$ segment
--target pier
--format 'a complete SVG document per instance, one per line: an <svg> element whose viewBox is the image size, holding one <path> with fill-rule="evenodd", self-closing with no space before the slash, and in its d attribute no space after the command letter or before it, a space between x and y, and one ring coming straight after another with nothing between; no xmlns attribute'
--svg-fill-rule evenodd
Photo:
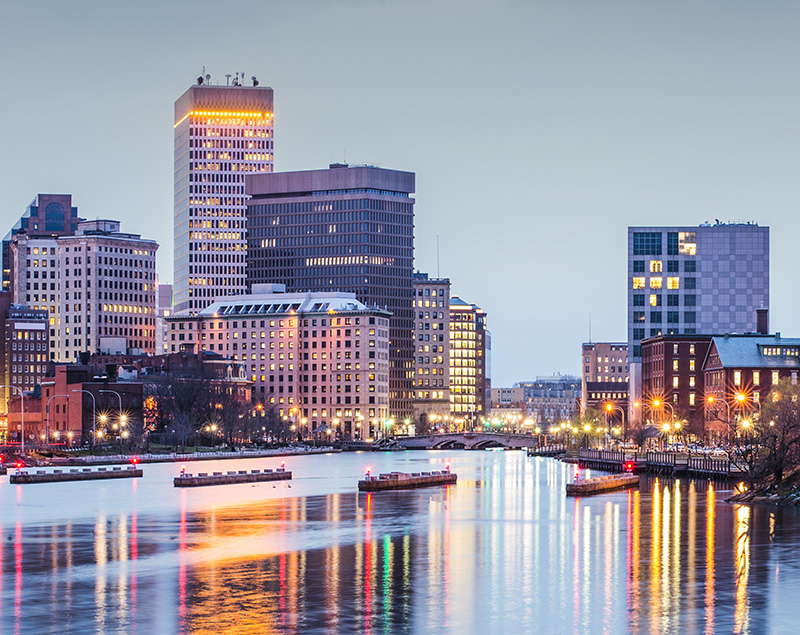
<svg viewBox="0 0 800 635"><path fill-rule="evenodd" d="M640 453L631 451L609 450L587 450L581 449L576 456L565 456L562 461L578 464L582 467L614 472L634 471L676 476L686 475L692 476L726 478L731 477L737 478L742 476L743 472L740 467L726 457L714 457L672 452L654 452Z"/></svg>
<svg viewBox="0 0 800 635"><path fill-rule="evenodd" d="M371 476L368 471L365 479L358 482L358 491L376 491L389 490L410 489L440 485L455 484L457 480L457 474L451 473L449 469L439 471L412 473L393 472L388 474L381 474L377 477Z"/></svg>
<svg viewBox="0 0 800 635"><path fill-rule="evenodd" d="M292 480L292 472L281 468L274 471L270 469L262 470L252 470L228 471L225 475L221 472L214 472L210 474L201 472L196 475L182 471L180 475L173 480L174 487L192 487L264 482L286 480Z"/></svg>
<svg viewBox="0 0 800 635"><path fill-rule="evenodd" d="M636 486L639 484L639 476L634 474L626 473L625 474L604 476L588 479L583 479L576 477L574 482L566 484L566 496L591 495Z"/></svg>
<svg viewBox="0 0 800 635"><path fill-rule="evenodd" d="M89 468L80 469L70 469L69 471L55 470L48 472L44 470L37 470L33 473L28 469L19 469L9 476L9 483L16 484L49 483L79 481L131 478L139 478L143 476L143 469L131 466L124 469L120 467L113 467L112 469L100 468L93 470Z"/></svg>

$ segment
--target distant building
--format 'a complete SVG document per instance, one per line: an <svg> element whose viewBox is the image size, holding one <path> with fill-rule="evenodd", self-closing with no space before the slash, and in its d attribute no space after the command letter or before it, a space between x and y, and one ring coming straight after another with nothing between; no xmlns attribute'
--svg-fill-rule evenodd
<svg viewBox="0 0 800 635"><path fill-rule="evenodd" d="M289 292L314 291L340 291L352 293L367 306L382 307L390 312L390 413L396 420L412 416L414 333L414 314L412 306L412 283L414 248L414 205L415 177L413 173L376 167L333 164L328 169L251 175L247 179L247 285L276 283L284 284Z"/></svg>
<svg viewBox="0 0 800 635"><path fill-rule="evenodd" d="M168 326L166 320L172 313L173 302L172 293L172 285L166 284L160 284L157 278L156 283L156 354L165 354L169 352L168 333Z"/></svg>
<svg viewBox="0 0 800 635"><path fill-rule="evenodd" d="M502 418L510 416L518 418L520 422L526 417L527 412L524 387L513 387L511 388L490 388L489 393L490 397L487 412L489 418Z"/></svg>
<svg viewBox="0 0 800 635"><path fill-rule="evenodd" d="M198 83L184 92L174 105L174 275L175 311L197 311L209 305L215 297L245 292L246 242L246 212L245 175L270 172L273 168L274 139L273 120L273 91L270 87L244 86L244 79L237 74L233 85L219 86L210 84L210 77L198 77Z"/></svg>
<svg viewBox="0 0 800 635"><path fill-rule="evenodd" d="M627 386L629 378L628 349L627 343L621 342L591 342L582 344L581 377L582 381L581 398L581 410L585 411L588 405L589 393L608 392L595 384L616 383L625 383L626 404L627 402ZM622 391L622 387L617 387L616 392Z"/></svg>
<svg viewBox="0 0 800 635"><path fill-rule="evenodd" d="M121 232L119 220L94 220L79 223L75 236L66 236L58 239L58 266L61 292L57 295L58 302L56 332L56 359L60 361L76 361L81 352L111 352L122 353L139 351L146 354L156 353L155 311L156 255L158 244L139 235Z"/></svg>
<svg viewBox="0 0 800 635"><path fill-rule="evenodd" d="M284 285L254 285L251 294L219 299L196 315L177 314L168 318L170 352L209 350L245 363L239 371L254 383L253 401L276 416L290 418L297 427L312 435L332 429L337 437L366 438L381 430L389 416L389 311L365 306L352 293L336 292L286 293Z"/></svg>
<svg viewBox="0 0 800 635"><path fill-rule="evenodd" d="M628 382L610 382L601 381L597 382L585 382L581 393L582 413L589 409L593 409L602 413L604 422L611 426L620 426L626 429L628 405Z"/></svg>
<svg viewBox="0 0 800 635"><path fill-rule="evenodd" d="M41 238L48 237L52 238L74 234L80 221L77 208L72 206L72 197L68 194L37 194L2 242L3 290L11 292L13 297L19 297L14 288L15 281L15 274L11 257L11 244L15 237L21 236ZM39 302L38 296L34 304ZM43 303L47 302L46 298Z"/></svg>
<svg viewBox="0 0 800 635"><path fill-rule="evenodd" d="M628 227L628 266L627 270L628 308L627 319L632 402L640 401L642 393L641 366L642 359L641 340L662 335L694 335L700 333L744 333L755 331L755 309L769 306L769 229L750 222L719 223L713 225L705 223L695 227ZM631 409L631 414L641 421L640 414Z"/></svg>
<svg viewBox="0 0 800 635"><path fill-rule="evenodd" d="M458 427L471 427L486 415L490 387L490 359L491 341L486 322L486 313L476 305L469 303L454 295L450 302L450 415Z"/></svg>
<svg viewBox="0 0 800 635"><path fill-rule="evenodd" d="M414 421L425 430L431 424L442 420L450 415L450 280L446 278L430 278L427 273L413 273L414 349Z"/></svg>
<svg viewBox="0 0 800 635"><path fill-rule="evenodd" d="M581 397L581 380L576 377L565 375L556 375L554 376L538 376L535 381L518 382L515 386L524 389L527 414L531 417L536 424L543 427L570 420L575 417L579 410Z"/></svg>

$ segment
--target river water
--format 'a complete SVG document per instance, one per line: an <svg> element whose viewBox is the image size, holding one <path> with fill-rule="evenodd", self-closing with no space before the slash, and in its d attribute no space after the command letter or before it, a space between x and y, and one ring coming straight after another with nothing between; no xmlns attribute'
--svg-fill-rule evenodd
<svg viewBox="0 0 800 635"><path fill-rule="evenodd" d="M797 633L800 592L800 513L796 509L736 506L722 501L731 485L706 481L645 479L639 489L585 498L565 498L564 484L573 477L576 467L545 458L528 458L523 452L409 451L206 462L187 465L187 472L274 468L285 460L293 481L184 489L171 486L180 464L145 464L143 479L12 486L0 476L0 634L47 633L373 633ZM356 482L369 466L373 472L440 470L447 462L460 477L456 486L367 494L357 494Z"/></svg>

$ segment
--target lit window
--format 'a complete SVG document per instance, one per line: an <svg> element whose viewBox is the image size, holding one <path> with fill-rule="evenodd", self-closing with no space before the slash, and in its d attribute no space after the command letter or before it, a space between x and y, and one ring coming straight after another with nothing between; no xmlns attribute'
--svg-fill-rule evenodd
<svg viewBox="0 0 800 635"><path fill-rule="evenodd" d="M753 371L753 385L760 385L760 371Z"/></svg>
<svg viewBox="0 0 800 635"><path fill-rule="evenodd" d="M696 255L696 232L679 232L678 237L679 255L690 255L692 256Z"/></svg>
<svg viewBox="0 0 800 635"><path fill-rule="evenodd" d="M696 360L692 359L690 360L689 361L689 370L691 371L695 371L695 361Z"/></svg>
<svg viewBox="0 0 800 635"><path fill-rule="evenodd" d="M667 277L667 289L672 290L676 290L680 288L680 281L679 277Z"/></svg>
<svg viewBox="0 0 800 635"><path fill-rule="evenodd" d="M659 305L658 301L659 297L657 294L651 294L650 297L650 306L654 307Z"/></svg>
<svg viewBox="0 0 800 635"><path fill-rule="evenodd" d="M662 261L658 260L652 260L654 261L650 261L650 272L653 273L661 273L662 271Z"/></svg>
<svg viewBox="0 0 800 635"><path fill-rule="evenodd" d="M662 278L658 277L659 278L650 278L650 288L653 289L661 289L662 287Z"/></svg>
<svg viewBox="0 0 800 635"><path fill-rule="evenodd" d="M689 396L689 404L690 406L694 406L695 404L695 393L690 393Z"/></svg>
<svg viewBox="0 0 800 635"><path fill-rule="evenodd" d="M779 375L779 371L772 371L772 384L776 384L778 383L780 378Z"/></svg>
<svg viewBox="0 0 800 635"><path fill-rule="evenodd" d="M673 359L673 370L675 371L679 370L679 360L675 359L674 361Z"/></svg>
<svg viewBox="0 0 800 635"><path fill-rule="evenodd" d="M733 382L735 386L740 386L741 384L741 371L739 370L735 370L734 373L734 377Z"/></svg>
<svg viewBox="0 0 800 635"><path fill-rule="evenodd" d="M679 377L675 376L674 378L673 376L673 383L672 381L673 387L674 388L678 388L679 386Z"/></svg>
<svg viewBox="0 0 800 635"><path fill-rule="evenodd" d="M696 381L695 376L690 376L689 381L689 386L693 388L696 384Z"/></svg>
<svg viewBox="0 0 800 635"><path fill-rule="evenodd" d="M634 277L633 280L633 289L644 289L645 287L645 278L643 277Z"/></svg>

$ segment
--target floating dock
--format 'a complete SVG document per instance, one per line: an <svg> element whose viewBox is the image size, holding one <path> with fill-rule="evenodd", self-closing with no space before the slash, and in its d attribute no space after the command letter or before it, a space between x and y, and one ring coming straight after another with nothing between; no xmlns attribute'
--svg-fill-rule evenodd
<svg viewBox="0 0 800 635"><path fill-rule="evenodd" d="M228 471L225 475L221 472L214 472L210 474L201 472L196 475L182 471L180 475L174 478L174 487L192 487L246 483L252 483L285 480L292 480L292 472L281 467L274 471L270 469L262 470L256 470Z"/></svg>
<svg viewBox="0 0 800 635"><path fill-rule="evenodd" d="M387 474L381 474L377 477L371 476L368 471L365 479L358 482L359 491L371 492L375 491L409 489L450 484L455 484L457 480L457 474L451 473L449 469L440 471L409 473L394 472Z"/></svg>
<svg viewBox="0 0 800 635"><path fill-rule="evenodd" d="M639 475L627 473L621 474L603 476L589 479L576 479L574 482L566 484L566 492L567 496L591 495L636 486L639 484Z"/></svg>
<svg viewBox="0 0 800 635"><path fill-rule="evenodd" d="M143 469L133 466L123 469L122 467L100 468L93 470L89 468L80 469L72 469L68 471L56 470L49 472L42 470L31 471L27 469L20 468L9 476L9 483L16 484L49 483L79 481L130 478L138 478L143 476Z"/></svg>

